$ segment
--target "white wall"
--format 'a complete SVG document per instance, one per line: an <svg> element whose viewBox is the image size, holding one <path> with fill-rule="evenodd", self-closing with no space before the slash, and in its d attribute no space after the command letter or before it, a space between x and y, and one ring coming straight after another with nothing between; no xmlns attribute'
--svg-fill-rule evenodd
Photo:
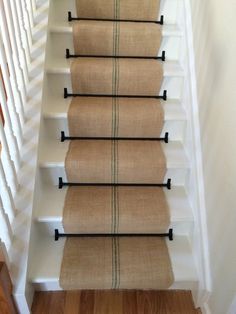
<svg viewBox="0 0 236 314"><path fill-rule="evenodd" d="M204 168L204 175L206 190L206 200L211 264L213 289L209 304L212 314L226 314L236 294L236 0L190 0L192 8L197 80L198 84L199 107Z"/></svg>

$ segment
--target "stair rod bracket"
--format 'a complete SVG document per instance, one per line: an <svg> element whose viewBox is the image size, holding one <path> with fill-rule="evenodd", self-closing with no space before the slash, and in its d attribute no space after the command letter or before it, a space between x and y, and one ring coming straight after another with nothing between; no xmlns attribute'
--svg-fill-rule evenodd
<svg viewBox="0 0 236 314"><path fill-rule="evenodd" d="M164 137L156 138L143 138L121 137L123 138L119 137L115 138L116 137L76 137L66 136L64 131L61 131L61 142L63 142L67 140L118 140L116 141L122 140L147 141L162 141L166 143L170 142L169 141L169 134L170 133L166 132Z"/></svg>
<svg viewBox="0 0 236 314"><path fill-rule="evenodd" d="M66 88L64 88L64 99L66 99L69 97L105 97L110 98L108 97L115 98L127 98L150 99L161 99L165 101L167 100L167 90L165 90L163 91L163 95L156 96L142 95L116 95L98 94L86 94L72 93L68 93L68 89Z"/></svg>
<svg viewBox="0 0 236 314"><path fill-rule="evenodd" d="M165 187L169 190L171 190L171 179L169 178L166 183L149 184L147 183L144 184L140 183L103 183L80 183L68 182L64 182L62 177L59 177L58 184L58 188L61 189L64 187L73 186L85 186L89 187L90 186L109 187L120 187L118 186L127 187Z"/></svg>
<svg viewBox="0 0 236 314"><path fill-rule="evenodd" d="M164 25L164 15L161 15L159 21L136 20L132 20L114 19L102 19L92 18L88 18L72 17L72 13L70 10L68 13L68 21L71 22L75 20L79 21L80 20L84 20L99 21L103 21L120 22L125 22L142 23L153 23L157 24Z"/></svg>
<svg viewBox="0 0 236 314"><path fill-rule="evenodd" d="M66 59L73 58L111 58L120 59L124 58L129 59L149 59L160 60L164 62L166 59L166 55L165 51L162 51L162 55L160 56L150 56L146 57L142 56L114 56L96 55L81 55L71 54L69 49L67 47L66 52Z"/></svg>
<svg viewBox="0 0 236 314"><path fill-rule="evenodd" d="M137 233L115 233L117 234L111 233L103 233L105 234L100 233L98 234L94 233L86 234L64 233L60 233L58 229L55 229L55 234L54 238L56 242L57 241L61 238L66 237L71 237L84 238L88 237L105 238L112 238L117 237L115 238L130 237L166 237L171 241L173 241L173 228L169 229L167 233Z"/></svg>

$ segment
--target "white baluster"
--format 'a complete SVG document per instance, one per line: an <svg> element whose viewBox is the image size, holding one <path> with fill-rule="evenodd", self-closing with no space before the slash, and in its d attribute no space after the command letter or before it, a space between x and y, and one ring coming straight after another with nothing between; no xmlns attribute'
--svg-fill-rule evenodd
<svg viewBox="0 0 236 314"><path fill-rule="evenodd" d="M15 1L3 0L6 17L10 39L11 44L13 53L13 58L16 69L19 75L17 76L19 88L24 94L24 99L26 99L26 87L29 81L28 74L29 76L28 65L30 61L30 52L29 47L21 42L21 33L19 23L19 17L16 10L16 6Z"/></svg>
<svg viewBox="0 0 236 314"><path fill-rule="evenodd" d="M30 23L28 19L27 10L27 9L25 5L25 0L20 0L22 1L16 1L16 3L15 4L18 15L18 21L17 21L21 30L21 34L22 44L26 44L27 42L29 52L32 46L32 35ZM14 0L10 0L13 6L15 1Z"/></svg>
<svg viewBox="0 0 236 314"><path fill-rule="evenodd" d="M10 111L11 112L10 116L12 120L12 125L14 125L14 127L13 131L18 143L19 147L23 146L22 145L23 139L22 130L20 122L19 117L16 111L14 100L12 87L10 81L6 56L3 44L0 41L0 64L2 72L3 79L7 94L8 99L7 103Z"/></svg>
<svg viewBox="0 0 236 314"><path fill-rule="evenodd" d="M23 0L25 1L25 5L27 12L27 14L30 26L31 32L31 36L32 34L32 30L34 26L34 21L33 8L31 0Z"/></svg>
<svg viewBox="0 0 236 314"><path fill-rule="evenodd" d="M28 0L30 1L33 14L33 18L34 17L37 10L37 7L36 0Z"/></svg>
<svg viewBox="0 0 236 314"><path fill-rule="evenodd" d="M11 83L12 83L12 87L14 91L14 95L13 95L15 100L17 113L19 114L21 125L21 127L23 127L25 119L23 100L22 96L18 88L17 81L17 77L16 72L13 61L10 41L8 35L8 30L7 28L5 16L3 10L0 10L0 32L1 30L0 37L0 41L3 42L6 51L7 63L9 68Z"/></svg>
<svg viewBox="0 0 236 314"><path fill-rule="evenodd" d="M2 153L3 153L2 157L6 162L5 161L6 166L4 168L8 175L7 176L9 179L9 185L11 188L13 195L16 193L18 186L18 181L16 173L15 164L14 166L13 160L11 160L10 152L4 128L1 117L0 119L0 140L2 149Z"/></svg>
<svg viewBox="0 0 236 314"><path fill-rule="evenodd" d="M15 162L16 170L18 170L20 166L20 156L18 144L13 132L13 127L12 122L10 117L9 108L7 104L3 83L1 79L0 80L0 101L5 121L5 126L7 141L8 141L11 155L11 159Z"/></svg>
<svg viewBox="0 0 236 314"><path fill-rule="evenodd" d="M5 243L6 249L9 250L12 242L13 235L10 222L9 221L8 217L5 212L3 206L3 204L1 198L0 199L0 236L1 240Z"/></svg>
<svg viewBox="0 0 236 314"><path fill-rule="evenodd" d="M6 177L2 163L2 161L0 158L0 181L1 187L0 194L4 208L5 211L8 216L10 222L11 224L15 216L16 212L15 206L12 194L10 189L8 185L7 186L7 181Z"/></svg>

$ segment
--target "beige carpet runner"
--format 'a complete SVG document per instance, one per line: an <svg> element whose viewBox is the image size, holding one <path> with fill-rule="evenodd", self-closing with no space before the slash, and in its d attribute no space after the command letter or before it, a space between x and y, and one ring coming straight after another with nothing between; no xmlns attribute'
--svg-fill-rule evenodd
<svg viewBox="0 0 236 314"><path fill-rule="evenodd" d="M157 184L164 183L167 169L165 153L163 149L164 143L147 139L161 137L164 121L163 105L160 100L152 98L136 98L131 96L155 96L159 95L163 78L163 63L157 59L131 58L124 57L154 57L158 55L161 42L161 28L158 24L142 22L137 24L131 20L153 21L158 19L159 7L159 0L142 1L138 0L76 0L77 16L88 19L73 22L74 53L79 56L71 61L71 70L72 92L83 96L72 98L68 113L69 137L86 137L87 139L71 140L65 162L66 173L68 182L84 184L96 184L92 186L76 186L68 188L65 200L63 216L63 225L65 233L84 234L130 234L131 236L90 237L66 238L60 276L60 285L64 289L166 289L172 285L174 278L166 239L153 236L132 236L132 234L153 234L166 232L170 224L170 212L163 188L152 186L135 186L135 184ZM129 20L130 22L99 21L101 19ZM130 184L130 186L109 185L109 184ZM110 58L105 56L122 56L122 58ZM119 94L124 97L111 97ZM129 140L116 139L125 137Z"/></svg>

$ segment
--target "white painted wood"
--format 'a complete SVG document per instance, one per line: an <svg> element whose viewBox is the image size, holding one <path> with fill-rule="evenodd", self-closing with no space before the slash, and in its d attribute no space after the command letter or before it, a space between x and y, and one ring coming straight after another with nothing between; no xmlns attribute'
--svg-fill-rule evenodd
<svg viewBox="0 0 236 314"><path fill-rule="evenodd" d="M0 237L1 241L3 241L6 247L7 251L10 249L12 241L13 235L10 223L8 217L5 212L1 198L0 196Z"/></svg>
<svg viewBox="0 0 236 314"><path fill-rule="evenodd" d="M23 21L24 29L27 35L27 39L28 41L29 47L32 47L32 33L33 21L31 21L29 12L28 11L28 7L27 2L29 1L25 0L22 0L19 4L21 5L21 9L20 9L23 15ZM32 22L32 26L31 24Z"/></svg>
<svg viewBox="0 0 236 314"><path fill-rule="evenodd" d="M23 99L26 100L26 87L28 83L28 76L27 61L25 52L21 45L20 41L21 35L19 28L18 16L16 11L15 2L11 0L11 4L9 0L3 0L3 4L2 11L4 7L4 9L5 15L6 13L6 18L11 45L13 54L13 59L16 70L17 76L18 87L22 94ZM14 22L13 15L15 18L15 25Z"/></svg>
<svg viewBox="0 0 236 314"><path fill-rule="evenodd" d="M15 216L16 212L15 206L12 194L7 182L7 181L3 165L2 166L2 161L0 158L0 179L1 187L0 194L2 201L4 209L9 218L11 224Z"/></svg>
<svg viewBox="0 0 236 314"><path fill-rule="evenodd" d="M16 68L15 68L13 60L12 51L8 30L8 29L3 9L2 7L0 10L0 28L1 32L0 37L0 41L3 42L6 52L7 63L9 68L11 84L12 84L12 89L14 90L14 94L13 94L16 105L16 110L19 115L20 120L21 124L21 127L23 127L25 120L24 107L23 102L23 98L21 92L18 87L17 82Z"/></svg>
<svg viewBox="0 0 236 314"><path fill-rule="evenodd" d="M5 172L7 172L7 176L10 188L14 196L18 188L18 181L16 173L15 165L12 159L11 160L10 152L6 136L2 120L0 119L0 140L1 146L2 152L1 150L3 160L5 160Z"/></svg>
<svg viewBox="0 0 236 314"><path fill-rule="evenodd" d="M12 123L11 123L13 131L18 143L19 148L20 147L22 146L23 138L23 134L19 116L17 113L13 95L14 93L10 80L8 69L8 66L6 57L6 53L3 45L1 40L0 45L0 62L4 84L8 98L7 105L8 103L9 113L9 117L12 121ZM14 124L14 129L13 127Z"/></svg>
<svg viewBox="0 0 236 314"><path fill-rule="evenodd" d="M29 278L37 290L61 290L59 283L59 277L63 251L65 240L61 239L57 242L54 241L53 237L42 237L42 241L38 244L37 249L33 251L32 261L29 273ZM168 242L170 257L172 262L175 281L174 285L169 289L189 289L190 286L195 286L197 282L197 276L191 253L191 248L186 237L177 236L174 241Z"/></svg>
<svg viewBox="0 0 236 314"><path fill-rule="evenodd" d="M16 172L19 169L20 165L20 155L18 143L13 131L13 124L10 116L10 112L4 89L3 83L1 79L0 81L0 101L5 121L6 136L9 144L9 148L11 156L11 158L14 162L16 168ZM1 47L0 45L0 49L1 51Z"/></svg>

